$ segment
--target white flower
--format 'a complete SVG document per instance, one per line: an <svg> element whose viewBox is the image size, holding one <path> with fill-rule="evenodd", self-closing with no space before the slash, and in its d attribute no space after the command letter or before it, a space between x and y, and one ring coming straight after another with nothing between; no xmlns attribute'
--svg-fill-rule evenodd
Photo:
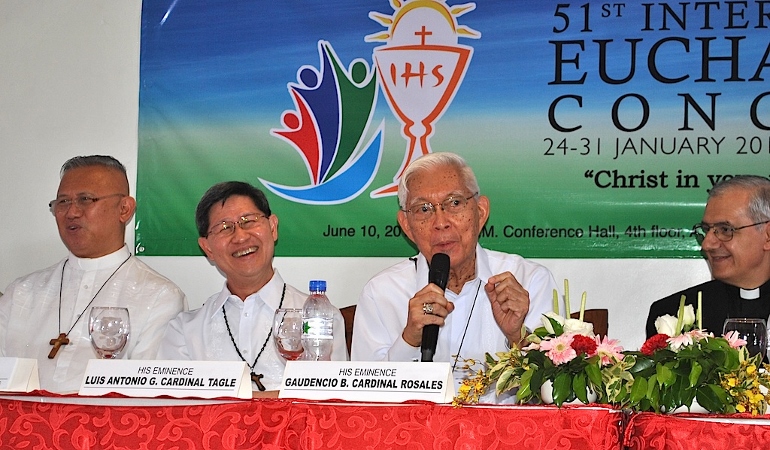
<svg viewBox="0 0 770 450"><path fill-rule="evenodd" d="M589 337L594 337L593 324L588 322L581 321L577 319L567 318L563 324L564 332L578 334Z"/></svg>
<svg viewBox="0 0 770 450"><path fill-rule="evenodd" d="M692 305L686 305L684 309L683 321L683 325L686 327L691 326L695 323L695 314L694 309Z"/></svg>
<svg viewBox="0 0 770 450"><path fill-rule="evenodd" d="M543 322L543 326L549 334L553 335L555 332L549 318L553 319L560 324L563 325L565 321L563 317L551 311L544 313L541 319L542 324Z"/></svg>
<svg viewBox="0 0 770 450"><path fill-rule="evenodd" d="M670 337L676 336L679 330L676 330L677 322L678 321L677 317L672 316L667 314L668 315L659 316L655 321L655 326L657 333L666 335Z"/></svg>

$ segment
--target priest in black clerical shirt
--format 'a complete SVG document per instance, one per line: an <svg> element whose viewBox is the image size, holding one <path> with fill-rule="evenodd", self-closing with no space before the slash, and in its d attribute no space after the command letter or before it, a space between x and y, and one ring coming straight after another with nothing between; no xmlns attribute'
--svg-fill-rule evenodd
<svg viewBox="0 0 770 450"><path fill-rule="evenodd" d="M713 280L687 289L657 301L651 305L646 326L646 333L648 338L656 333L654 321L663 314L676 315L682 294L686 296L686 304L691 304L697 309L698 292L702 297L702 327L716 335L721 335L725 319L732 317L759 318L767 320L770 315L770 180L762 177L745 175L732 178L718 184L710 191L702 221L693 228L710 268Z"/></svg>

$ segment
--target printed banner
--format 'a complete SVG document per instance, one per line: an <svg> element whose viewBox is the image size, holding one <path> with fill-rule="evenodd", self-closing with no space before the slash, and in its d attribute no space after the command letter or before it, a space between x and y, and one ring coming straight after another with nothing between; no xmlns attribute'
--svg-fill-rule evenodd
<svg viewBox="0 0 770 450"><path fill-rule="evenodd" d="M438 0L286 0L281 2L171 0L142 3L136 249L138 255L200 255L194 219L195 204L212 184L227 180L247 181L264 190L279 221L278 256L404 256L416 253L397 225L395 187L405 165L426 152L451 151L462 155L474 168L483 194L491 198L491 215L479 239L486 247L531 257L591 258L608 257L698 257L698 247L689 230L700 220L708 191L718 180L738 174L770 175L770 46L770 6L764 2L678 2L630 3L491 0L463 3Z"/></svg>

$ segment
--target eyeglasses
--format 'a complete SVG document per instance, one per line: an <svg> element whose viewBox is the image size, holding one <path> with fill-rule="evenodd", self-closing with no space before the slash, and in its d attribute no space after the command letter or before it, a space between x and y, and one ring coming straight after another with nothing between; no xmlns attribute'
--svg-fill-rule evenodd
<svg viewBox="0 0 770 450"><path fill-rule="evenodd" d="M444 211L449 214L454 215L460 214L466 211L469 200L479 194L476 192L467 197L459 196L450 196L437 205ZM411 214L417 221L423 221L432 217L436 210L436 205L430 202L416 204L407 209L402 210Z"/></svg>
<svg viewBox="0 0 770 450"><path fill-rule="evenodd" d="M266 215L254 213L245 215L239 218L238 221L223 221L210 228L207 233L207 237L209 236L226 237L234 234L237 225L244 230L248 230L256 227L260 219L267 217Z"/></svg>
<svg viewBox="0 0 770 450"><path fill-rule="evenodd" d="M710 230L713 230L716 238L723 242L728 242L733 238L734 232L742 229L764 224L769 223L769 220L738 227L734 227L726 223L719 223L711 225L704 223L696 224L693 228L693 232L698 243L701 244Z"/></svg>
<svg viewBox="0 0 770 450"><path fill-rule="evenodd" d="M95 197L86 195L78 196L73 199L69 198L64 198L52 200L48 204L49 208L55 213L59 213L67 211L73 204L81 209L88 209L95 203L100 200L107 198L118 196L124 197L127 194L118 193Z"/></svg>

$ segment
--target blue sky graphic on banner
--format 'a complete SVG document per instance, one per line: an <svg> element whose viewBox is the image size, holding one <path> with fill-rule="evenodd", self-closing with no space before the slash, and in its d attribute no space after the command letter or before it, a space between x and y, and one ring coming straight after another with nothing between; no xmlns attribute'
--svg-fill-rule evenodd
<svg viewBox="0 0 770 450"><path fill-rule="evenodd" d="M200 255L193 216L199 198L213 183L236 178L264 188L281 223L278 255L396 256L415 253L396 224L395 184L407 164L427 151L455 151L470 161L493 208L480 240L488 247L532 257L698 257L690 229L700 218L708 189L720 178L740 173L770 175L770 95L764 78L769 72L770 19L762 4L720 1L705 3L626 3L493 0L458 3L435 0L286 0L281 2L170 0L142 2L136 250L145 255Z"/></svg>

